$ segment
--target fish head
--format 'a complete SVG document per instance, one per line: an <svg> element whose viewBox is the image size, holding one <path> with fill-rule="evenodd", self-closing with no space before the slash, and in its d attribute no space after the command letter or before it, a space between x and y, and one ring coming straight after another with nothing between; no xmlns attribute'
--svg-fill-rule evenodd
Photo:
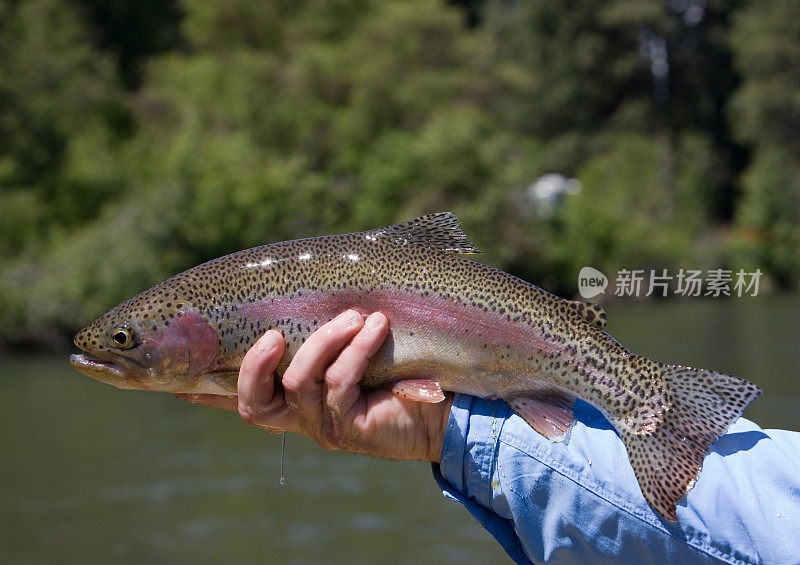
<svg viewBox="0 0 800 565"><path fill-rule="evenodd" d="M205 374L211 370L218 356L219 339L212 326L191 303L158 287L154 288L124 302L109 311L76 334L73 343L87 354L71 355L70 362L75 369L91 377L120 388L184 392L194 390Z"/></svg>

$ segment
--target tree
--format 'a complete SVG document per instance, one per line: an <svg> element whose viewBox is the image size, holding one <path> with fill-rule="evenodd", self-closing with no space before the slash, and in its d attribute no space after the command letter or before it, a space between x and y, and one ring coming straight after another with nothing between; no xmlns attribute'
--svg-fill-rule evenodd
<svg viewBox="0 0 800 565"><path fill-rule="evenodd" d="M0 195L5 203L0 209L0 259L28 249L30 241L42 240L42 233L65 229L89 218L103 201L115 196L110 148L124 132L127 117L122 94L109 59L95 52L87 38L88 32L69 4L55 0L34 0L30 2L0 3L0 113Z"/></svg>
<svg viewBox="0 0 800 565"><path fill-rule="evenodd" d="M731 103L731 119L739 138L753 148L755 157L742 178L743 195L737 211L737 222L740 228L740 243L741 261L755 260L783 286L797 286L800 282L800 155L800 140L796 134L800 129L800 5L790 0L772 0L768 2L749 2L737 13L733 23L730 39L737 66L742 76L742 82Z"/></svg>

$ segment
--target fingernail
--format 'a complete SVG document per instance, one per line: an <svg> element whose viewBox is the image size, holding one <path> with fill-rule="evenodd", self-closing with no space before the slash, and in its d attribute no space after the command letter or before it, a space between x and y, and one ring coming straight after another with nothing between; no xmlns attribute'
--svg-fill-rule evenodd
<svg viewBox="0 0 800 565"><path fill-rule="evenodd" d="M383 326L385 321L385 317L381 314L376 312L368 316L366 320L364 325L364 329L370 330L374 330L378 329Z"/></svg>
<svg viewBox="0 0 800 565"><path fill-rule="evenodd" d="M339 315L333 322L338 326L347 329L354 327L360 324L362 319L360 314L354 310L350 309Z"/></svg>
<svg viewBox="0 0 800 565"><path fill-rule="evenodd" d="M261 353L266 353L272 350L276 347L278 343L278 339L275 330L269 330L258 340L257 344L258 348Z"/></svg>

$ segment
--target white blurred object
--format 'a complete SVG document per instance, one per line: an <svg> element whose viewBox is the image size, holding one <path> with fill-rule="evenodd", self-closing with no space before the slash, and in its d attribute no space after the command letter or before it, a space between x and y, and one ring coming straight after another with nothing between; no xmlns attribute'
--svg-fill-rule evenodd
<svg viewBox="0 0 800 565"><path fill-rule="evenodd" d="M535 212L543 219L548 219L552 217L558 207L563 203L564 195L570 194L571 195L577 194L581 190L582 186L579 180L572 178L568 178L561 174L557 173L549 173L541 176L527 188L526 193L529 200L533 203Z"/></svg>

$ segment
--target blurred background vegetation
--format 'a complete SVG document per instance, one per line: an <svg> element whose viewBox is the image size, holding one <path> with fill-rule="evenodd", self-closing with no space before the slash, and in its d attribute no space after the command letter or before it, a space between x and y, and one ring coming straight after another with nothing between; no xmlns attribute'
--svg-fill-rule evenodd
<svg viewBox="0 0 800 565"><path fill-rule="evenodd" d="M574 294L580 266L591 265L611 274L621 268L762 268L772 289L797 289L800 279L800 4L794 0L586 0L565 2L314 0L139 0L1 0L0 5L0 345L65 345L72 331L126 297L192 265L229 252L270 241L371 228L433 211L454 210L486 256L481 259L563 295Z"/></svg>

